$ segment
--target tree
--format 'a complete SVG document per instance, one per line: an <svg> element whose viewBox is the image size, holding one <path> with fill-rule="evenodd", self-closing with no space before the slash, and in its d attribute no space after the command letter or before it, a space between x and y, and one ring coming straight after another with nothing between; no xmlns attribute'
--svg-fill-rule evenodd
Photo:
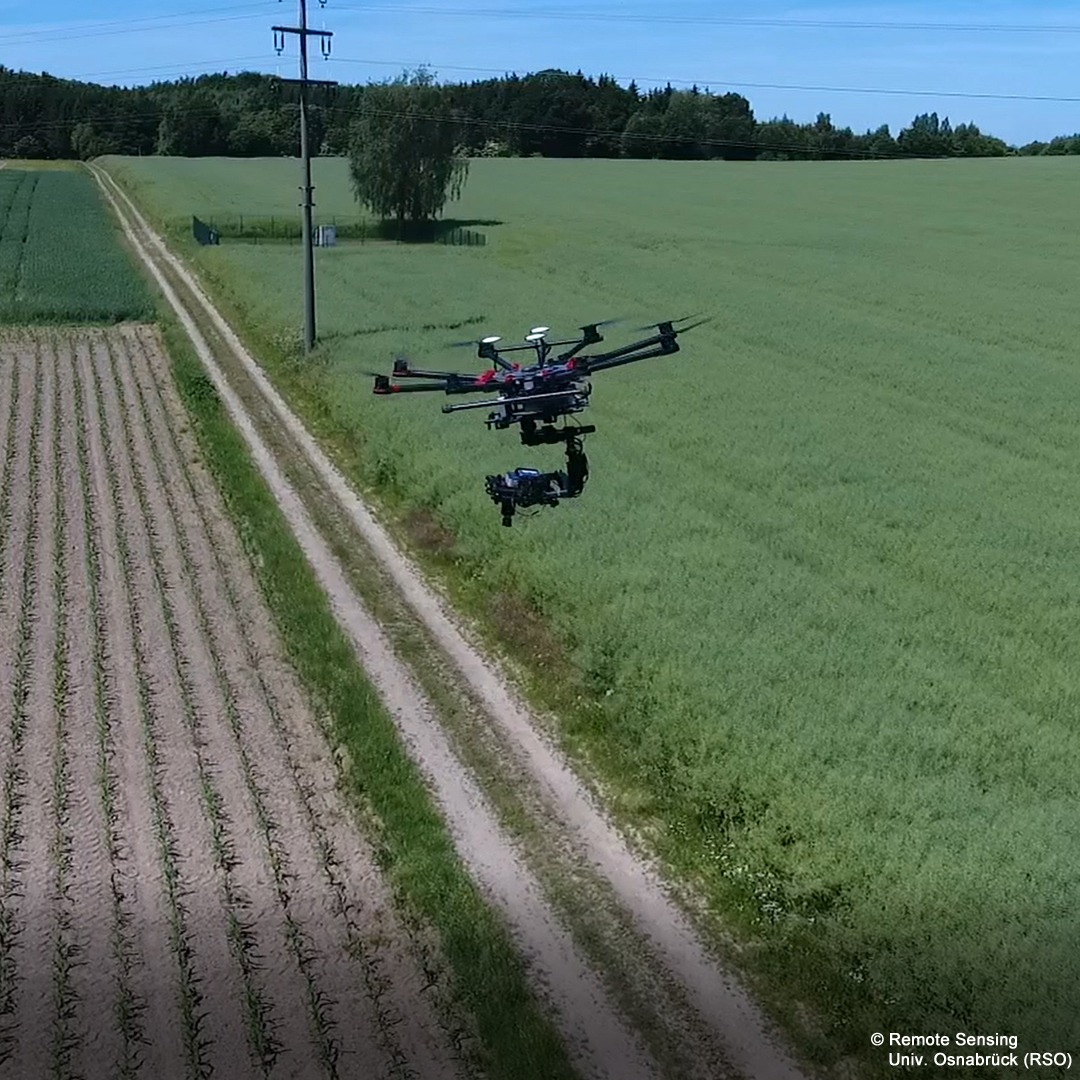
<svg viewBox="0 0 1080 1080"><path fill-rule="evenodd" d="M754 139L757 124L748 100L737 93L727 93L719 96L707 94L704 105L705 149L707 157L731 160L744 160L752 158L755 154Z"/></svg>
<svg viewBox="0 0 1080 1080"><path fill-rule="evenodd" d="M947 117L944 122L940 121L937 112L916 116L909 127L902 130L897 137L897 146L901 153L916 157L940 157L949 155L952 148L952 130Z"/></svg>
<svg viewBox="0 0 1080 1080"><path fill-rule="evenodd" d="M158 130L157 154L165 156L197 157L228 153L227 135L218 102L210 90L204 87L185 86L180 93L166 100Z"/></svg>
<svg viewBox="0 0 1080 1080"><path fill-rule="evenodd" d="M349 171L356 199L384 219L395 219L400 237L404 237L407 226L422 226L432 221L447 201L459 198L468 172L468 162L459 154L455 118L432 77L424 68L393 80L366 88L359 102L359 115L352 128L349 151Z"/></svg>
<svg viewBox="0 0 1080 1080"><path fill-rule="evenodd" d="M672 159L699 159L705 156L702 145L706 135L705 113L701 96L692 92L673 92L669 97L666 109L663 114L660 131L664 139L661 148L664 157Z"/></svg>
<svg viewBox="0 0 1080 1080"><path fill-rule="evenodd" d="M622 152L626 157L654 159L661 156L662 140L663 114L644 109L635 112L628 120L621 141Z"/></svg>
<svg viewBox="0 0 1080 1080"><path fill-rule="evenodd" d="M71 134L71 149L81 160L88 160L101 155L114 152L113 148L108 143L95 129L92 123L86 122L80 122L75 125Z"/></svg>

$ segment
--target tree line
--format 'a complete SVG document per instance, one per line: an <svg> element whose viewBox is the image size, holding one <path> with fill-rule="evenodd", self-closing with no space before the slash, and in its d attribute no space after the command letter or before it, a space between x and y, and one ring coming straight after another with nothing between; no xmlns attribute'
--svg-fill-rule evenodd
<svg viewBox="0 0 1080 1080"><path fill-rule="evenodd" d="M786 116L758 121L747 98L737 93L714 94L707 88L640 90L633 82L625 88L610 77L548 70L531 74L425 86L424 93L434 94L430 122L452 126L455 144L462 156L628 157L633 158L767 160L1080 154L1080 133L1014 148L969 122L956 125L934 113L922 114L894 135L887 125L861 133L834 125L829 114L820 113L812 123L797 123ZM111 87L0 68L0 158L90 158L103 154L195 156L296 156L299 139L298 88L259 73L217 74L159 82L136 88ZM316 153L347 154L367 87L359 84L310 90L309 137Z"/></svg>

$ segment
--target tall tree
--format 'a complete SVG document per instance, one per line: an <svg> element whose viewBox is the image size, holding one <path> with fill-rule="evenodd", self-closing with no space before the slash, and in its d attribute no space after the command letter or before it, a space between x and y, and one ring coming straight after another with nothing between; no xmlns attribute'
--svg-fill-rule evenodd
<svg viewBox="0 0 1080 1080"><path fill-rule="evenodd" d="M448 201L459 198L467 175L469 162L459 154L455 115L425 68L384 83L368 87L360 99L357 119L352 128L349 152L349 168L353 189L358 201L383 218L396 220L400 237L405 235L408 228L432 222Z"/></svg>

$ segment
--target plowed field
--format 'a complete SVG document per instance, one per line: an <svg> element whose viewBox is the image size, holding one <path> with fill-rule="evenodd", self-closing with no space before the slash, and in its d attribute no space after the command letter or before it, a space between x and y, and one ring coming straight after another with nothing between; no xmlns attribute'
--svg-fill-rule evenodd
<svg viewBox="0 0 1080 1080"><path fill-rule="evenodd" d="M393 911L369 849L334 787L335 767L310 706L281 657L281 647L217 491L199 462L154 331L131 325L113 330L4 332L0 349L0 1074L23 1077L307 1077L452 1076L458 1072L452 1041L430 999L432 976Z"/></svg>

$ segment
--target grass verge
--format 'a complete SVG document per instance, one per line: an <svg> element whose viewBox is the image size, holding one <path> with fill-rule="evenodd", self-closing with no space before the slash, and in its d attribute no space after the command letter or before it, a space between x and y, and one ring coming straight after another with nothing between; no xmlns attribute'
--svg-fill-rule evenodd
<svg viewBox="0 0 1080 1080"><path fill-rule="evenodd" d="M309 565L183 331L163 305L158 314L176 382L202 452L237 525L261 589L273 613L290 660L328 722L331 741L345 748L352 764L341 780L353 803L370 810L378 826L373 838L381 867L400 902L435 930L451 971L454 997L470 1011L481 1046L478 1063L491 1078L570 1078L575 1075L561 1041L530 990L523 965L505 928L483 899L458 858L445 825L421 779L403 749L394 726L363 673Z"/></svg>

